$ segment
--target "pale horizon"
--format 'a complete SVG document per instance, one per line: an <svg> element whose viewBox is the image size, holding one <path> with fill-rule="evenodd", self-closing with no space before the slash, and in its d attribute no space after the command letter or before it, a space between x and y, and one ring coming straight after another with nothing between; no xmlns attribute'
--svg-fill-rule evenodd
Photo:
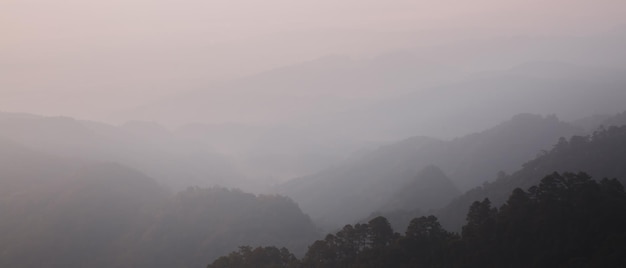
<svg viewBox="0 0 626 268"><path fill-rule="evenodd" d="M250 1L122 1L70 1L54 2L34 0L30 1L4 1L0 6L2 37L0 56L3 60L0 70L4 75L0 80L0 106L3 111L65 116L119 123L128 120L118 114L192 90L210 90L213 83L307 62L331 55L342 55L356 59L370 59L386 53L408 50L421 57L421 48L447 46L451 44L518 37L533 39L541 38L610 35L615 31L623 32L626 21L621 12L626 9L624 1L478 1L458 3L451 1L301 1L297 2L278 0L260 2ZM513 67L523 62L511 61L497 66ZM224 93L214 90L218 98Z"/></svg>

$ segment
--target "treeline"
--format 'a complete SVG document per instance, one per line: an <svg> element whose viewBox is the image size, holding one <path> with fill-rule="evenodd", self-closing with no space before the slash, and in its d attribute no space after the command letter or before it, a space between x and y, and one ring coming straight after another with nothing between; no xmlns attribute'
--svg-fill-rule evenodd
<svg viewBox="0 0 626 268"><path fill-rule="evenodd" d="M550 150L541 152L538 156L522 165L521 169L511 174L500 173L495 181L489 182L468 191L454 200L443 209L435 212L445 228L452 231L460 232L465 220L463 216L468 208L474 201L489 198L494 205L499 206L506 202L511 192L516 188L526 189L534 185L539 184L541 179L546 175L556 171L562 173L569 171L576 172L583 171L597 178L618 178L622 184L626 184L626 166L623 161L626 157L626 126L600 127L590 135L582 136L573 136L569 139L561 138Z"/></svg>
<svg viewBox="0 0 626 268"><path fill-rule="evenodd" d="M615 179L594 180L585 173L554 173L543 178L538 185L530 187L525 191L519 188L514 189L506 202L498 208L494 207L488 199L474 202L470 207L461 234L446 231L434 216L414 218L403 235L394 231L385 217L377 217L366 223L347 225L339 231L313 243L302 259L297 259L287 250L274 247L241 247L239 251L233 252L214 261L208 268L267 267L623 267L626 263L626 204L626 193L622 184Z"/></svg>

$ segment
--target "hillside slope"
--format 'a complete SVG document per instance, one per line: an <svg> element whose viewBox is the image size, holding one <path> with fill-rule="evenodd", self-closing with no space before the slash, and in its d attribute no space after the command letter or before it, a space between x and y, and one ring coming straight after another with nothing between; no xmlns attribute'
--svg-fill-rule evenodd
<svg viewBox="0 0 626 268"><path fill-rule="evenodd" d="M596 179L607 178L619 178L623 184L626 177L626 166L623 161L626 157L626 126L613 126L601 129L588 136L574 136L569 139L560 138L551 150L545 152L534 159L525 163L521 169L510 175L501 173L495 181L473 189L459 197L437 213L443 224L450 230L458 230L464 221L462 212L466 210L472 202L488 198L497 206L505 202L508 195L515 188L527 188L538 183L543 176L555 172L575 172L584 171Z"/></svg>
<svg viewBox="0 0 626 268"><path fill-rule="evenodd" d="M500 171L511 172L520 168L520 164L538 154L541 150L547 149L557 138L583 132L581 130L559 120L553 116L544 117L537 115L521 114L508 121L485 131L449 141L444 141L421 137L416 137L397 143L381 147L377 150L351 162L310 176L295 179L278 187L277 192L291 197L298 202L304 211L323 224L338 225L356 221L383 207L390 198L422 169L430 164L440 168L461 191L480 185L496 175ZM425 210L438 208L428 205L420 205L420 209Z"/></svg>

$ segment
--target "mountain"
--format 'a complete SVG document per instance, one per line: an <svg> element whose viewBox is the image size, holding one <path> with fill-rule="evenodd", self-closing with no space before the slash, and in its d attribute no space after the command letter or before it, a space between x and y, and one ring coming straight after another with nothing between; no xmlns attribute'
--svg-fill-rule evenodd
<svg viewBox="0 0 626 268"><path fill-rule="evenodd" d="M349 124L339 127L317 126L317 122L354 110L377 101L411 92L418 88L430 87L463 77L462 73L447 66L438 64L434 61L425 61L408 52L398 51L369 58L353 58L341 55L331 55L227 81L216 82L176 94L127 112L125 118L150 121L157 120L163 124L177 126L177 130L184 135L191 136L224 154L232 155L239 166L243 167L246 175L269 180L274 184L293 178L320 171L341 160L354 151L382 144L379 140L389 140L389 137L360 137L371 131L356 133L350 130Z"/></svg>
<svg viewBox="0 0 626 268"><path fill-rule="evenodd" d="M212 268L287 267L291 268L304 267L622 267L626 260L622 253L626 247L626 232L623 227L626 223L626 193L623 185L615 179L595 180L584 172L560 174L556 172L543 177L539 184L530 187L527 191L517 188L510 194L505 204L495 208L488 199L473 202L467 213L467 220L459 234L443 229L435 215L416 217L411 220L403 233L395 232L386 218L379 216L364 223L348 224L334 233L327 234L323 240L317 240L311 245L303 258L298 259L285 248L278 249L274 246L258 247L243 247L217 259L206 267Z"/></svg>
<svg viewBox="0 0 626 268"><path fill-rule="evenodd" d="M301 211L297 204L285 197L270 195L261 196L223 188L206 188L207 184L235 185L244 181L233 175L226 160L199 145L178 136L157 124L145 122L130 122L121 126L116 126L61 117L44 117L20 114L0 114L0 219L0 267L32 267L37 266L70 267L194 267L210 262L211 258L235 249L240 244L260 245L265 244L280 244L296 252L303 253L307 244L318 238L317 230L308 216ZM183 185L189 189L173 195ZM178 252L172 259L172 252Z"/></svg>
<svg viewBox="0 0 626 268"><path fill-rule="evenodd" d="M406 184L401 187L380 209L380 211L409 210L416 210L426 208L438 208L445 205L454 197L460 195L461 193L447 176L443 172L442 170L435 166L426 166L412 179Z"/></svg>
<svg viewBox="0 0 626 268"><path fill-rule="evenodd" d="M588 131L587 132L591 133L601 127L612 126L617 126L626 125L626 111L613 115L609 114L597 114L579 119L571 122L571 123L584 128Z"/></svg>
<svg viewBox="0 0 626 268"><path fill-rule="evenodd" d="M274 247L243 247L210 263L208 267L425 267L621 267L626 261L621 253L626 247L626 233L623 227L626 222L626 193L624 189L626 169L622 162L626 157L626 125L602 127L586 136L561 137L551 150L545 151L511 175L500 173L497 180L467 192L438 213L448 221L451 214L458 221L457 226L452 225L454 232L447 231L435 216L416 216L406 226L404 234L395 232L387 218L378 215L355 225L349 224L310 245L304 257L298 260L287 250ZM436 167L430 166L423 173L423 177L439 181L446 177ZM594 176L580 170L589 170Z"/></svg>
<svg viewBox="0 0 626 268"><path fill-rule="evenodd" d="M308 244L319 237L317 230L308 216L302 213L297 204L285 197L270 195L256 195L218 187L210 188L191 187L177 194L159 214L157 218L143 229L143 233L138 234L140 238L130 252L128 263L133 263L135 267L200 267L221 255L233 250L242 245L256 246L265 245L277 245L288 248L299 255L303 254Z"/></svg>
<svg viewBox="0 0 626 268"><path fill-rule="evenodd" d="M597 179L606 178L618 178L625 184L626 172L626 167L623 162L626 157L626 126L610 126L610 127L597 130L593 134L585 136L573 136L569 139L562 138L548 151L525 163L522 168L510 175L501 172L496 180L470 190L454 200L444 208L436 213L448 230L458 230L464 220L462 211L466 210L474 201L488 198L497 206L505 202L508 194L515 188L527 188L538 183L543 176L554 172L583 171Z"/></svg>
<svg viewBox="0 0 626 268"><path fill-rule="evenodd" d="M383 211L391 211L399 209L410 210L414 210L422 208L436 208L444 206L451 200L450 197L462 194L444 173L437 166L426 166L411 180L400 188L392 197L380 210Z"/></svg>
<svg viewBox="0 0 626 268"><path fill-rule="evenodd" d="M176 129L175 134L194 143L205 147L227 156L237 168L237 170L249 178L248 184L258 183L260 187L252 187L258 189L266 189L270 186L304 174L311 174L327 168L341 161L349 154L360 149L372 147L371 143L379 144L375 142L366 142L333 137L321 131L312 132L291 126L281 125L266 126L237 124L198 124L186 125Z"/></svg>
<svg viewBox="0 0 626 268"><path fill-rule="evenodd" d="M401 51L370 58L359 59L336 55L321 58L227 81L213 83L165 98L128 113L128 117L144 120L158 120L167 124L180 126L179 131L184 135L192 136L223 154L229 155L245 175L271 180L272 184L324 170L356 151L371 148L416 135L449 139L483 130L521 113L554 114L565 120L570 121L595 113L615 113L623 109L622 104L626 98L624 69L590 66L562 59L516 61L489 71L464 73L442 64L422 53ZM521 48L516 44L514 53ZM531 43L539 40L525 40Z"/></svg>
<svg viewBox="0 0 626 268"><path fill-rule="evenodd" d="M167 193L152 179L138 172L123 166L111 163L89 164L64 172L69 176L59 180L45 173L37 174L30 172L21 176L20 180L29 180L31 184L0 195L0 206L2 215L0 240L1 266L13 267L51 266L60 267L76 267L80 266L101 267L114 267L116 257L124 255L125 245L132 241L133 233L141 228L165 199ZM36 162L24 159L23 165L35 170L44 171ZM13 175L2 172L3 181L17 179ZM56 170L61 170L63 166L56 166Z"/></svg>
<svg viewBox="0 0 626 268"><path fill-rule="evenodd" d="M311 55L291 61L300 63L289 65L289 61L273 66L285 66L266 71L257 71L253 74L220 82L197 82L192 86L183 83L180 87L188 89L186 93L172 95L134 110L127 111L124 116L152 122L157 118L165 120L167 124L204 123L221 123L230 122L247 124L266 120L293 118L293 123L320 113L338 115L368 103L357 100L364 100L373 94L382 94L385 99L405 99L399 93L425 98L442 90L438 85L455 88L456 94L472 92L469 88L481 90L480 79L486 77L466 77L481 72L499 70L491 73L503 82L496 87L502 92L510 87L524 95L535 89L524 86L533 83L540 83L539 96L559 96L579 100L579 96L567 93L572 91L566 87L550 90L549 80L567 80L566 84L577 84L572 81L591 82L596 90L600 90L619 77L623 86L623 56L620 52L626 41L624 28L591 36L538 36L508 35L495 37L486 33L469 35L463 31L428 32L334 32L332 36L350 39L355 45L350 48L324 54ZM364 41L371 45L382 40L402 40L399 47L394 46L372 53L353 53L363 48L355 44ZM554 113L565 119L571 119L558 110L523 110L515 109L499 117L495 122L504 120L512 115L524 112L547 114ZM308 34L288 34L289 42L277 46L300 44L313 36L329 34L322 31ZM448 133L448 137L476 131L493 124L492 120L477 128ZM614 111L601 111L606 107L594 105L600 111L578 110L584 115L601 112L618 112ZM537 99L525 99L523 103L528 107ZM353 38L356 34L368 37L357 41ZM237 68L247 68L251 64L236 64ZM423 110L419 107L413 107L414 115ZM416 134L438 136L425 132L412 132ZM413 126L425 131L430 130L425 126ZM449 99L439 104L452 102L456 99ZM498 104L497 100L482 104ZM513 76L525 78L519 82ZM250 51L260 52L259 46ZM216 93L227 89L229 93ZM423 102L411 102L416 106ZM220 66L221 69L234 66ZM366 57L362 55L380 55ZM402 138L411 134L405 133Z"/></svg>
<svg viewBox="0 0 626 268"><path fill-rule="evenodd" d="M162 187L153 179L138 171L120 164L51 156L10 142L0 140L0 236L0 267L28 267L41 266L66 267L195 267L236 248L240 244L258 245L271 244L281 245L301 254L305 251L306 245L318 237L317 229L307 215L303 214L297 204L288 198L274 195L256 195L219 187L209 188L191 187L175 195Z"/></svg>
<svg viewBox="0 0 626 268"><path fill-rule="evenodd" d="M358 221L362 223L367 222L377 217L382 216L388 219L394 230L403 230L407 228L409 222L414 218L426 215L430 212L424 208L439 208L444 206L462 193L443 172L440 168L432 165L425 167L415 175L389 198L383 206L377 209L365 219Z"/></svg>
<svg viewBox="0 0 626 268"><path fill-rule="evenodd" d="M529 62L498 71L476 73L463 80L429 88L415 87L413 91L399 96L392 97L322 117L300 119L306 123L309 129L340 129L342 133L349 133L362 139L380 139L397 140L410 135L422 135L443 138L450 138L479 131L521 113L554 114L568 121L599 113L613 114L623 111L623 103L626 99L624 71L618 70L586 67L564 62Z"/></svg>
<svg viewBox="0 0 626 268"><path fill-rule="evenodd" d="M440 84L445 81L452 81L463 76L459 72L450 67L438 64L433 61L425 61L408 52L399 51L365 59L355 59L340 55L332 55L247 76L236 79L208 84L199 89L189 90L127 112L126 118L150 121L155 120L168 124L180 125L187 123L220 123L231 122L245 124L272 124L290 122L306 117L341 112L347 109L354 108L377 98L382 98L412 91L417 87L428 87Z"/></svg>
<svg viewBox="0 0 626 268"><path fill-rule="evenodd" d="M431 143L440 142L434 139L423 137L417 137L404 141L400 144L382 147L372 153L367 154L346 164L331 168L316 174L291 180L277 187L277 192L291 197L318 223L334 228L339 224L353 221L362 218L381 206L385 203L390 195L396 191L399 183L403 183L411 177L405 176L413 171L413 166L406 163L407 157L413 154L413 152Z"/></svg>
<svg viewBox="0 0 626 268"><path fill-rule="evenodd" d="M138 170L155 179L163 185L175 190L179 190L191 185L207 186L218 185L235 187L242 186L245 179L227 157L198 144L180 137L158 124L146 122L131 122L118 126L88 121L83 121L65 117L48 117L20 114L0 113L0 138L47 155L71 159L75 161L93 161L116 162Z"/></svg>
<svg viewBox="0 0 626 268"><path fill-rule="evenodd" d="M64 180L71 176L75 169L81 163L68 161L57 157L38 152L22 145L6 139L0 138L0 172L2 175L0 178L0 196L19 195L23 190L34 187L45 189L49 186Z"/></svg>
<svg viewBox="0 0 626 268"><path fill-rule="evenodd" d="M384 206L410 179L415 178L420 170L429 165L438 166L461 191L477 186L487 181L500 171L511 172L520 168L520 163L535 156L544 149L548 149L552 142L560 137L581 133L579 129L559 120L554 116L545 117L537 115L521 114L488 130L448 141L444 141L422 137L415 137L397 143L384 146L350 162L310 176L298 178L281 185L276 189L280 193L291 197L298 202L304 211L323 224L338 225L359 220ZM420 206L422 210L434 209L438 207ZM433 205L442 204L437 202L429 202ZM447 196L442 198L452 198L455 196ZM446 189L446 193L454 193Z"/></svg>

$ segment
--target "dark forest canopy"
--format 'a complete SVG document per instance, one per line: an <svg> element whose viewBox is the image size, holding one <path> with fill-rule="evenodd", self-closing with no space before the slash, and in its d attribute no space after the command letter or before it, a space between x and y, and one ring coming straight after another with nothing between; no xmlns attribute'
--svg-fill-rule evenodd
<svg viewBox="0 0 626 268"><path fill-rule="evenodd" d="M541 180L539 184L525 191L519 188L514 189L504 204L498 208L493 207L489 199L474 202L467 213L466 222L460 234L449 232L442 228L435 216L425 216L413 219L403 234L394 232L386 218L377 217L364 224L347 225L335 234L328 234L325 239L314 242L302 259L298 260L286 250L273 247L241 247L239 251L219 258L206 267L210 268L285 267L494 267L619 267L626 264L626 258L623 254L626 248L626 193L622 184L617 179L603 179L597 182L585 173L552 173Z"/></svg>
<svg viewBox="0 0 626 268"><path fill-rule="evenodd" d="M525 163L521 169L509 175L502 172L495 181L484 184L467 192L453 201L443 209L436 213L446 228L453 230L459 230L463 222L462 214L473 201L488 198L496 205L503 204L507 199L509 193L516 188L527 188L538 183L542 176L556 171L561 172L572 171L576 172L583 171L597 178L619 178L622 184L626 182L626 166L623 161L626 157L626 126L612 126L600 128L592 134L585 136L573 136L569 139L562 138L548 151L544 151L534 159Z"/></svg>

